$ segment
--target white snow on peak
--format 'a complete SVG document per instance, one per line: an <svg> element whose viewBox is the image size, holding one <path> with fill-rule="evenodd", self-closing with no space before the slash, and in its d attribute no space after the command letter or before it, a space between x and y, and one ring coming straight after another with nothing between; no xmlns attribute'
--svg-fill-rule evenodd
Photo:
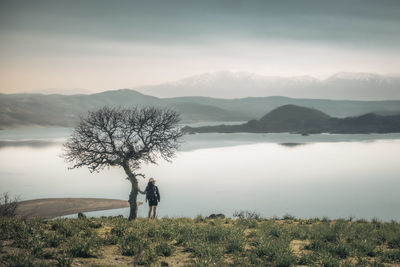
<svg viewBox="0 0 400 267"><path fill-rule="evenodd" d="M207 85L214 86L219 83L235 83L262 84L288 84L303 83L307 84L320 82L320 80L310 76L295 76L291 77L271 76L267 76L253 73L249 72L242 72L220 71L221 72L205 73L198 75L188 77L174 82L169 84L177 85L192 86Z"/></svg>
<svg viewBox="0 0 400 267"><path fill-rule="evenodd" d="M384 76L378 74L359 72L339 72L327 78L326 81L339 80L346 80L365 81L371 81L375 80L379 81L388 80L388 78Z"/></svg>
<svg viewBox="0 0 400 267"><path fill-rule="evenodd" d="M399 78L368 73L344 72L337 73L323 80L317 79L311 76L294 76L290 77L270 76L247 72L220 71L220 72L205 73L189 77L173 82L139 88L140 92L160 97L195 96L206 96L224 98L237 98L255 96L270 96L275 95L306 98L359 99L388 99L392 96L397 97L400 93L398 85L400 82Z"/></svg>

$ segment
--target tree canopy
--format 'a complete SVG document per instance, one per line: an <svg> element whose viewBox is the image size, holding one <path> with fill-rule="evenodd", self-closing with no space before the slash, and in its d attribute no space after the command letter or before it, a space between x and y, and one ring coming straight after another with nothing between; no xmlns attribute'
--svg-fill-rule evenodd
<svg viewBox="0 0 400 267"><path fill-rule="evenodd" d="M156 159L160 156L166 160L170 160L179 146L179 139L183 134L177 126L180 120L180 116L177 112L170 110L164 111L156 108L130 109L114 108L104 107L96 111L90 112L86 118L82 118L80 124L75 128L71 137L64 146L65 150L64 156L66 160L72 163L72 168L87 166L90 171L99 171L108 166L122 165L128 163L132 171L138 169L142 162L151 163L156 163Z"/></svg>

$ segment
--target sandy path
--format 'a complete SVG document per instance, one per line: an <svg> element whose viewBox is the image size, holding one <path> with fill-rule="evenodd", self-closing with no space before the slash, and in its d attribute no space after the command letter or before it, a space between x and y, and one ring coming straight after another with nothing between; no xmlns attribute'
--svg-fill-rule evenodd
<svg viewBox="0 0 400 267"><path fill-rule="evenodd" d="M50 219L59 216L74 214L80 212L85 212L102 210L115 209L129 207L128 201L124 200L111 199L91 198L49 198L45 199L39 199L23 201L19 202L19 205L17 209L17 214L28 218L33 217L38 217Z"/></svg>

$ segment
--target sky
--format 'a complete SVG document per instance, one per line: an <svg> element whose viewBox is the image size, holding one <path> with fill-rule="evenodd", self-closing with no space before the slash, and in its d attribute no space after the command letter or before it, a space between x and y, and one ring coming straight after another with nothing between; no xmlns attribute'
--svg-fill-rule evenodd
<svg viewBox="0 0 400 267"><path fill-rule="evenodd" d="M141 1L129 0L71 0L67 1L17 0L0 0L0 93L28 92L54 88L62 89L83 88L94 92L122 88L133 88L146 85L163 83L207 72L226 71L243 71L266 75L288 76L309 75L319 78L325 78L336 72L368 72L391 75L400 73L400 0L341 0L333 1L311 0L283 0L277 1L259 0L145 0Z"/></svg>

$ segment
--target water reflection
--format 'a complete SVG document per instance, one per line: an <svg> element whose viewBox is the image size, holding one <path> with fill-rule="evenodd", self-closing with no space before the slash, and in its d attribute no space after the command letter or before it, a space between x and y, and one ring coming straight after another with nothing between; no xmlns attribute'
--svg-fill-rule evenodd
<svg viewBox="0 0 400 267"><path fill-rule="evenodd" d="M307 143L277 143L280 145L286 147L295 147L305 145L307 145Z"/></svg>
<svg viewBox="0 0 400 267"><path fill-rule="evenodd" d="M230 216L236 210L256 210L266 217L281 216L286 213L301 217L320 217L327 216L332 218L353 216L367 218L375 217L386 220L400 219L399 209L400 203L398 196L400 165L398 161L400 150L400 142L397 135L380 135L380 140L376 141L376 135L320 135L303 137L298 135L280 134L257 135L253 134L208 134L186 136L182 149L171 163L160 161L158 165L144 165L142 171L149 177L156 177L162 197L158 211L160 216L195 216L199 214L223 213ZM13 195L20 195L24 200L37 198L56 197L86 197L128 199L131 184L125 180L126 174L119 168L111 168L98 173L91 173L86 169L67 170L67 166L63 159L59 157L62 148L58 138L52 145L44 146L16 145L3 147L0 151L0 187L4 192L8 191ZM145 204L139 208L139 216L146 216L147 208ZM142 179L139 186L144 187L147 181ZM143 202L143 195L138 199Z"/></svg>
<svg viewBox="0 0 400 267"><path fill-rule="evenodd" d="M7 147L23 147L40 148L57 145L59 145L60 142L49 141L39 140L27 140L25 141L0 141L0 149Z"/></svg>

